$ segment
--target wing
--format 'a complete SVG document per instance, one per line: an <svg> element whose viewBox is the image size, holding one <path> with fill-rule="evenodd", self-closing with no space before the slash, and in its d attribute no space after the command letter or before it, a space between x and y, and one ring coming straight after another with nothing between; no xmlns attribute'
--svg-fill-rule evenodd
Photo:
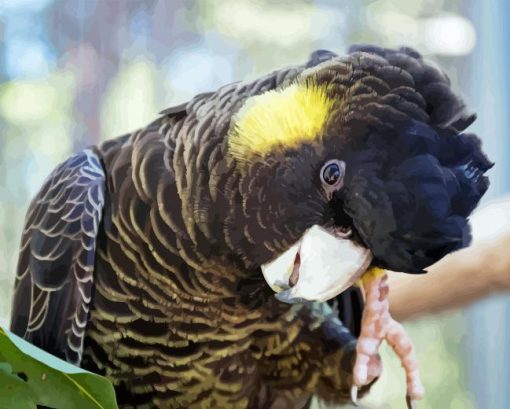
<svg viewBox="0 0 510 409"><path fill-rule="evenodd" d="M78 365L81 361L84 334L87 322L92 291L96 240L105 198L105 175L99 159L92 149L86 149L76 154L57 167L47 180L29 207L23 232L16 279L11 324L11 330L44 350Z"/></svg>

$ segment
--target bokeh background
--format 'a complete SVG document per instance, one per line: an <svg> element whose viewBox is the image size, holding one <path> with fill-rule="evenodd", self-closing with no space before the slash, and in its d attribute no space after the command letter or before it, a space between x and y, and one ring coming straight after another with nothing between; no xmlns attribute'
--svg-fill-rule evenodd
<svg viewBox="0 0 510 409"><path fill-rule="evenodd" d="M343 53L351 43L367 42L385 46L411 45L443 67L479 117L473 128L482 137L486 151L498 165L491 171L492 185L486 199L495 198L510 190L509 154L510 62L510 1L413 0L344 1L328 0L256 1L220 0L0 0L0 325L8 325L12 286L23 219L30 199L53 168L74 151L140 127L152 120L160 110L231 81L247 79L286 65L300 63L316 48L326 48ZM423 378L429 394L419 408L481 408L510 409L510 298L501 295L460 311L426 318L406 324L416 345ZM394 356L385 349L384 354L385 374L362 405L371 408L404 408L404 376Z"/></svg>

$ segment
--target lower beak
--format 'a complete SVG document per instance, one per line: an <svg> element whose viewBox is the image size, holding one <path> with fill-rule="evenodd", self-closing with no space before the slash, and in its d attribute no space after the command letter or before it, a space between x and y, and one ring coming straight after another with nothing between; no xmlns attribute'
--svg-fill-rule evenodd
<svg viewBox="0 0 510 409"><path fill-rule="evenodd" d="M262 271L265 279L272 289L277 292L276 296L279 300L290 303L309 301L326 301L336 296L354 284L368 268L372 259L372 253L367 249L351 240L339 236L317 225L315 225L308 229L299 241L275 259L266 264L262 265Z"/></svg>

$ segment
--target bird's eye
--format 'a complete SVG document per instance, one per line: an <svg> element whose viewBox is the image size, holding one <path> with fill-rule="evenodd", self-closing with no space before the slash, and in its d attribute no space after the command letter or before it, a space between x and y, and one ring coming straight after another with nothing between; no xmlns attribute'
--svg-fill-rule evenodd
<svg viewBox="0 0 510 409"><path fill-rule="evenodd" d="M335 188L340 186L343 180L344 173L345 169L345 163L342 161L334 159L329 161L324 164L321 170L321 175L320 173L322 183L327 187L331 188L331 187Z"/></svg>

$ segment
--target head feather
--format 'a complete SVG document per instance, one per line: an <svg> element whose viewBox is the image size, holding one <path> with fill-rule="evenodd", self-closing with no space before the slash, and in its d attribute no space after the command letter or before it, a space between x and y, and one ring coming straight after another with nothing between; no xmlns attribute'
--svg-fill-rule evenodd
<svg viewBox="0 0 510 409"><path fill-rule="evenodd" d="M315 141L319 139L335 101L329 97L325 85L320 86L311 82L296 82L284 88L269 91L259 95L249 98L234 118L234 125L229 135L229 153L239 161L248 161L254 156L262 157L278 148L286 149L299 147L302 143Z"/></svg>

